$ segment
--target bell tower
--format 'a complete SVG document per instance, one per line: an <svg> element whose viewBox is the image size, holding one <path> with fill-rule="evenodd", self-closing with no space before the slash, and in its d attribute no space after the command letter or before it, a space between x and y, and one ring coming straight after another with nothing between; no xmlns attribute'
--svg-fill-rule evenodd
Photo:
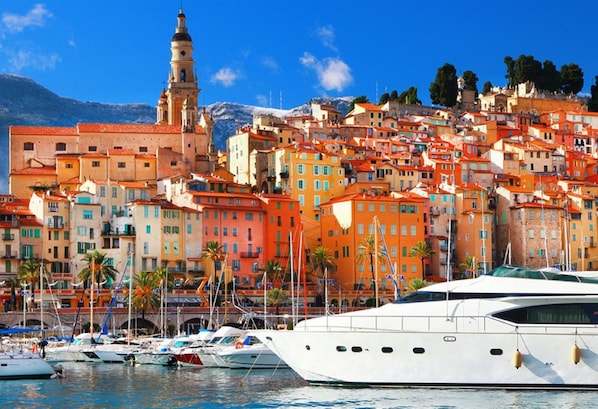
<svg viewBox="0 0 598 409"><path fill-rule="evenodd" d="M198 103L199 90L196 75L194 70L193 49L192 39L188 32L186 24L186 16L181 8L177 17L177 26L174 34L171 40L171 50L170 71L167 88L159 101L158 108L158 122L164 123L166 117L168 125L185 125L188 127L194 128L197 121L196 115L192 118L186 118L186 124L182 123L182 113L184 109L194 109ZM186 101L187 107L182 107Z"/></svg>

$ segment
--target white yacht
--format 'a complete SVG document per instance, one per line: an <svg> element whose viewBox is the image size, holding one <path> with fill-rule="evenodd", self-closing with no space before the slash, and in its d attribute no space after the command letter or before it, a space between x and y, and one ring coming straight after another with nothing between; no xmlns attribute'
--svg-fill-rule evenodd
<svg viewBox="0 0 598 409"><path fill-rule="evenodd" d="M598 389L598 281L563 273L503 266L480 278L433 284L392 303L377 308L315 318L300 322L291 330L253 332L309 383L359 385L497 388L533 388Z"/></svg>
<svg viewBox="0 0 598 409"><path fill-rule="evenodd" d="M67 362L71 361L76 362L85 362L93 359L85 355L82 351L90 348L92 344L91 333L82 333L75 336L72 342L62 341L49 343L44 349L45 360L52 362ZM97 334L94 334L95 342L103 343L108 338L104 335L100 336L98 340Z"/></svg>
<svg viewBox="0 0 598 409"><path fill-rule="evenodd" d="M256 337L252 335L247 335L240 338L233 344L219 346L214 349L217 360L219 366L234 369L253 369L276 368L287 368L286 363L279 358L275 353Z"/></svg>

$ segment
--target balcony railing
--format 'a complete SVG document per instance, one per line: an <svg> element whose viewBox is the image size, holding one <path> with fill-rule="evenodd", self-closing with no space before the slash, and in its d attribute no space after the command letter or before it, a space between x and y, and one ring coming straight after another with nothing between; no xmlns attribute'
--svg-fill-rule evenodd
<svg viewBox="0 0 598 409"><path fill-rule="evenodd" d="M0 257L3 258L8 258L10 259L19 257L18 256L18 251L3 251L5 252L0 252Z"/></svg>
<svg viewBox="0 0 598 409"><path fill-rule="evenodd" d="M287 171L284 171L280 172L280 177L283 179L288 179L289 177L289 172Z"/></svg>
<svg viewBox="0 0 598 409"><path fill-rule="evenodd" d="M260 253L258 252L240 252L240 257L243 258L258 258Z"/></svg>
<svg viewBox="0 0 598 409"><path fill-rule="evenodd" d="M10 234L4 233L2 235L2 240L6 241L10 241L14 240L14 234Z"/></svg>

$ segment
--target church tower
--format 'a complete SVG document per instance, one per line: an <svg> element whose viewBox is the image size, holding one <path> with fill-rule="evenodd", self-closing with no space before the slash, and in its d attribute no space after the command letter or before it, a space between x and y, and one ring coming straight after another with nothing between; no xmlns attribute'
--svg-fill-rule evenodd
<svg viewBox="0 0 598 409"><path fill-rule="evenodd" d="M186 26L186 16L181 8L177 17L178 23L174 34L171 41L171 52L170 71L167 88L161 95L157 107L157 122L171 125L184 125L189 129L194 129L197 121L197 111L199 91L196 75L194 70L193 49L193 45L191 37ZM182 117L184 108L187 111L187 123L183 124ZM194 115L189 115L190 108L194 111ZM185 102L187 103L187 107L183 108Z"/></svg>

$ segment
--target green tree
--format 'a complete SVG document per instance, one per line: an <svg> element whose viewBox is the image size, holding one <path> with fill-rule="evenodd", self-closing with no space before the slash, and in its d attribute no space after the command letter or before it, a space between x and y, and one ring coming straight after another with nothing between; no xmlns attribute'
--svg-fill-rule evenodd
<svg viewBox="0 0 598 409"><path fill-rule="evenodd" d="M372 235L367 235L364 239L360 244L358 248L358 253L355 258L356 263L359 265L363 265L367 262L370 266L371 278L373 285L374 292L377 293L377 284L375 278L375 258L380 262L384 262L384 254L379 245L377 250L375 244L375 237Z"/></svg>
<svg viewBox="0 0 598 409"><path fill-rule="evenodd" d="M591 93L591 96L588 102L588 110L591 112L598 112L598 76L596 76L594 85L592 85L590 89Z"/></svg>
<svg viewBox="0 0 598 409"><path fill-rule="evenodd" d="M491 82L489 81L488 81L484 83L482 91L482 94L487 94L491 92L492 88L493 87Z"/></svg>
<svg viewBox="0 0 598 409"><path fill-rule="evenodd" d="M118 273L114 267L108 264L109 259L106 256L106 254L102 253L96 249L86 254L82 260L88 265L82 269L79 274L79 279L82 281L88 281L95 284L100 284L106 281L114 281Z"/></svg>
<svg viewBox="0 0 598 409"><path fill-rule="evenodd" d="M217 271L219 263L224 259L225 255L223 250L223 246L216 240L209 240L206 245L202 251L200 258L202 260L208 259L212 261L214 270L213 275L213 285L217 280Z"/></svg>
<svg viewBox="0 0 598 409"><path fill-rule="evenodd" d="M378 105L382 105L389 101L390 101L390 95L387 93L383 93L380 98L378 104Z"/></svg>
<svg viewBox="0 0 598 409"><path fill-rule="evenodd" d="M505 78L507 79L508 87L511 88L515 86L516 85L515 78L515 62L512 57L508 56L505 56L503 60L506 66L506 73Z"/></svg>
<svg viewBox="0 0 598 409"><path fill-rule="evenodd" d="M547 91L551 92L555 92L559 91L560 85L560 73L552 61L546 60L543 64L541 79L537 85L537 88Z"/></svg>
<svg viewBox="0 0 598 409"><path fill-rule="evenodd" d="M39 281L40 275L40 267L41 265L39 261L34 259L26 259L18 268L17 273L17 277L20 282L26 282L29 286L29 288L32 292Z"/></svg>
<svg viewBox="0 0 598 409"><path fill-rule="evenodd" d="M458 91L457 76L455 67L448 63L446 63L438 69L434 82L430 86L430 95L432 103L444 106L445 107L452 107L456 105Z"/></svg>
<svg viewBox="0 0 598 409"><path fill-rule="evenodd" d="M402 103L409 104L417 104L421 105L421 101L418 97L417 92L417 88L415 87L410 87L409 89L401 93L396 99Z"/></svg>
<svg viewBox="0 0 598 409"><path fill-rule="evenodd" d="M526 56L522 55L515 61L515 72L516 84L525 83L526 81L530 81L536 84L541 81L542 75L542 64L530 55Z"/></svg>
<svg viewBox="0 0 598 409"><path fill-rule="evenodd" d="M349 112L350 112L354 109L355 103L369 103L369 101L367 97L365 96L359 96L355 98L354 98L349 107Z"/></svg>
<svg viewBox="0 0 598 409"><path fill-rule="evenodd" d="M151 272L142 271L135 276L131 302L142 314L142 319L145 319L145 312L149 310L157 310L160 306L160 299L159 295L155 290L159 288L160 284L160 278L158 275Z"/></svg>
<svg viewBox="0 0 598 409"><path fill-rule="evenodd" d="M431 247L426 241L418 241L412 248L410 254L411 257L415 257L419 258L421 262L422 274L422 280L425 280L425 259L429 258L435 254L435 251Z"/></svg>
<svg viewBox="0 0 598 409"><path fill-rule="evenodd" d="M270 279L274 282L278 282L282 280L284 276L284 273L280 263L280 261L271 259L266 262L265 264L261 266L260 270L264 272L262 275L257 277L258 281L263 280L265 275L266 280Z"/></svg>
<svg viewBox="0 0 598 409"><path fill-rule="evenodd" d="M463 73L464 87L464 89L469 90L475 91L475 92L476 98L478 94L477 81L478 83L478 78L476 74L472 71L468 70Z"/></svg>
<svg viewBox="0 0 598 409"><path fill-rule="evenodd" d="M275 314L278 318L279 314L279 310L280 306L284 304L288 298L287 292L279 288L272 288L267 294L266 301L268 305L275 307Z"/></svg>
<svg viewBox="0 0 598 409"><path fill-rule="evenodd" d="M413 292L425 287L427 284L425 280L419 278L415 278L410 281L408 285L408 289Z"/></svg>
<svg viewBox="0 0 598 409"><path fill-rule="evenodd" d="M583 88L584 82L582 69L576 64L570 63L572 64L563 65L561 68L561 74L560 72L561 81L560 88L562 93L567 94L576 94L580 92Z"/></svg>
<svg viewBox="0 0 598 409"><path fill-rule="evenodd" d="M467 256L464 262L463 262L458 266L464 277L468 271L471 272L471 277L473 277L475 270L474 259L475 258L471 256Z"/></svg>
<svg viewBox="0 0 598 409"><path fill-rule="evenodd" d="M322 246L319 246L311 253L309 263L309 269L312 275L319 279L324 277L326 269L330 269L335 266L334 258L329 249Z"/></svg>
<svg viewBox="0 0 598 409"><path fill-rule="evenodd" d="M399 98L397 90L392 90L390 94L390 99L391 101L395 101L399 100Z"/></svg>

